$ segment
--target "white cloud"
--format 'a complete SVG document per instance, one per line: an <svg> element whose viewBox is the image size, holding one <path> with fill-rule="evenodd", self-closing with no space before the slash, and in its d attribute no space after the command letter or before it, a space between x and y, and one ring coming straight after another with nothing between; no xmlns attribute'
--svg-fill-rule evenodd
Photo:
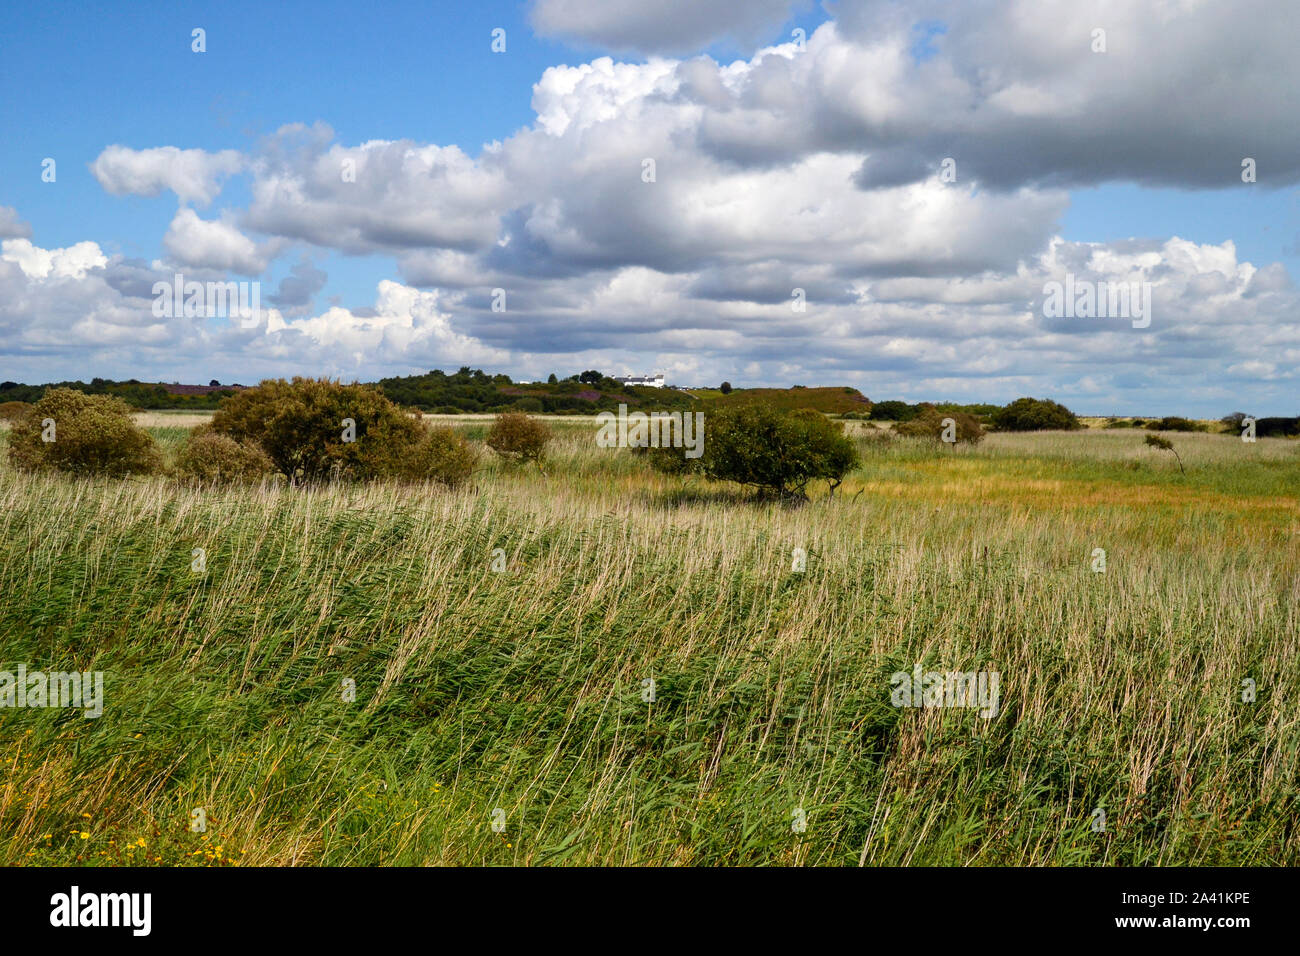
<svg viewBox="0 0 1300 956"><path fill-rule="evenodd" d="M233 272L250 276L262 274L273 251L271 246L260 247L226 220L208 221L200 219L193 210L182 206L175 215L163 240L164 247L181 264L198 268Z"/></svg>
<svg viewBox="0 0 1300 956"><path fill-rule="evenodd" d="M195 202L206 206L217 196L226 177L244 168L244 159L238 151L230 150L212 153L199 149L182 150L173 146L136 150L120 145L111 145L102 151L89 168L104 189L115 195L133 194L153 197L168 189L175 193L182 202Z"/></svg>
<svg viewBox="0 0 1300 956"><path fill-rule="evenodd" d="M68 248L44 249L34 246L28 239L6 239L0 245L0 259L17 264L25 276L35 279L60 278L83 278L90 269L104 268L108 261L97 244L89 241L80 242Z"/></svg>

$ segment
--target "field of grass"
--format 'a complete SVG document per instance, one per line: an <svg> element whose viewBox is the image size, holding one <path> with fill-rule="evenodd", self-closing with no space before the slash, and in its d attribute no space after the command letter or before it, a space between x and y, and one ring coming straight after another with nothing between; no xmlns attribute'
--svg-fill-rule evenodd
<svg viewBox="0 0 1300 956"><path fill-rule="evenodd" d="M559 438L545 474L487 463L468 489L384 485L191 491L163 478L108 482L25 475L0 462L0 668L105 671L103 717L50 709L0 709L0 864L603 864L1300 865L1300 443L1205 434L1171 436L1188 472L1129 430L991 436L974 449L872 439L872 427L854 422L864 461L835 494L799 507L751 503L729 488L658 475L625 450L596 448L591 421L554 421ZM924 669L998 672L1001 709L989 720L972 710L891 706L891 673ZM171 455L190 421L146 421ZM190 832L192 809L204 808L207 832ZM206 571L191 571L193 548L206 549ZM793 549L806 549L806 571L792 571ZM1096 548L1106 550L1105 572L1090 569ZM465 420L467 435L480 437L487 423Z"/></svg>

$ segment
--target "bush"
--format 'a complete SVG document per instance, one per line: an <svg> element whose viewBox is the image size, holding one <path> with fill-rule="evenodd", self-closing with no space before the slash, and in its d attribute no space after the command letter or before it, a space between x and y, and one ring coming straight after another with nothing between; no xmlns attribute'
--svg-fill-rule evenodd
<svg viewBox="0 0 1300 956"><path fill-rule="evenodd" d="M35 408L32 404L22 401L9 401L0 404L0 419L12 424L25 418Z"/></svg>
<svg viewBox="0 0 1300 956"><path fill-rule="evenodd" d="M904 402L895 400L875 403L870 412L870 419L877 420L903 422L910 421L915 418L918 412L916 408Z"/></svg>
<svg viewBox="0 0 1300 956"><path fill-rule="evenodd" d="M1076 430L1084 427L1075 414L1065 407L1053 401L1024 397L1018 399L992 414L991 419L994 427L1001 431Z"/></svg>
<svg viewBox="0 0 1300 956"><path fill-rule="evenodd" d="M435 481L452 488L457 487L469 479L477 465L477 455L473 447L456 429L449 427L425 428L421 439L411 447L393 476L418 481Z"/></svg>
<svg viewBox="0 0 1300 956"><path fill-rule="evenodd" d="M1300 434L1300 418L1274 417L1267 417L1256 420L1256 437L1292 437Z"/></svg>
<svg viewBox="0 0 1300 956"><path fill-rule="evenodd" d="M191 432L191 437L177 458L177 471L181 477L202 485L214 485L256 483L276 469L260 445L246 439L241 443L226 435L213 431L210 426L200 426Z"/></svg>
<svg viewBox="0 0 1300 956"><path fill-rule="evenodd" d="M161 467L161 455L151 435L132 421L130 407L118 397L104 395L89 395L69 388L49 389L29 412L14 423L9 438L9 456L16 467L26 470L52 469L74 474L118 476L153 473ZM44 441L45 420L53 420L53 441Z"/></svg>
<svg viewBox="0 0 1300 956"><path fill-rule="evenodd" d="M814 410L783 411L765 403L718 406L707 418L702 457L686 460L683 449L652 449L652 461L661 471L698 472L713 480L732 481L758 490L763 495L805 499L807 483L815 479L828 479L833 489L858 463L858 453L852 441L844 435L842 423L832 421Z"/></svg>
<svg viewBox="0 0 1300 956"><path fill-rule="evenodd" d="M547 445L552 437L550 429L542 422L518 412L507 412L497 416L488 434L486 442L491 449L506 460L514 462L534 461L540 465Z"/></svg>
<svg viewBox="0 0 1300 956"><path fill-rule="evenodd" d="M260 445L278 470L293 482L311 482L334 478L365 479L400 474L407 466L413 447L421 441L424 431L418 419L406 414L374 386L344 384L324 379L294 378L291 382L272 379L225 399L212 420L212 429L239 442L252 441ZM352 420L351 429L345 430L344 419Z"/></svg>
<svg viewBox="0 0 1300 956"><path fill-rule="evenodd" d="M1185 432L1208 431L1206 426L1178 416L1170 416L1149 422L1145 427L1151 431L1166 431Z"/></svg>
<svg viewBox="0 0 1300 956"><path fill-rule="evenodd" d="M938 441L942 440L946 428L945 421L950 419L955 425L955 443L977 444L984 438L985 430L975 417L967 413L958 411L942 412L932 407L924 407L914 419L895 425L894 430L896 434L906 437L915 437L932 439Z"/></svg>

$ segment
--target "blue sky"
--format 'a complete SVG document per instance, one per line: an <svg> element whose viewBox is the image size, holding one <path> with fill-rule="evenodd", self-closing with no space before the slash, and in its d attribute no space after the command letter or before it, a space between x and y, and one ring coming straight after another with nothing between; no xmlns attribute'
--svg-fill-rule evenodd
<svg viewBox="0 0 1300 956"><path fill-rule="evenodd" d="M1182 12L1178 30L1155 30L1151 4L1087 3L1036 13L1014 4L988 3L980 14L953 2L719 3L540 0L521 3L136 4L118 9L58 3L0 8L0 332L0 378L33 381L98 376L197 381L305 373L367 378L473 364L527 378L594 367L613 372L662 372L683 384L854 384L873 397L1005 401L1023 394L1047 394L1087 413L1293 413L1300 348L1293 278L1300 263L1300 154L1284 93L1294 76L1280 23L1246 23L1218 0ZM144 287L174 272L261 283L264 305L294 268L324 274L301 302L287 297L255 333L226 320L156 322ZM1062 327L1041 314L1041 285L1064 270L1098 281L1153 281L1155 321L1143 331L1118 322ZM349 156L366 171L361 190L337 186L329 170ZM1090 24L1108 24L1111 50L1088 51ZM934 176L945 154L955 158L959 181L943 186ZM1233 165L1257 156L1260 181L1243 184ZM637 177L647 154L660 164L654 184ZM511 295L505 314L486 306L498 286ZM1249 3L1294 24L1286 4ZM807 312L787 308L795 286L806 289ZM192 28L206 30L206 53L191 51ZM57 160L57 181L41 181L44 158ZM491 51L493 29L505 29L506 53ZM987 39L1020 36L1004 51Z"/></svg>

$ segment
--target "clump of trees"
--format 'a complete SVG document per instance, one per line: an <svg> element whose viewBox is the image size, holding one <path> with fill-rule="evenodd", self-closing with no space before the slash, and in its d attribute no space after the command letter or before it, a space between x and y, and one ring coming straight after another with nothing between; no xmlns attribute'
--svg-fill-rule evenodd
<svg viewBox="0 0 1300 956"><path fill-rule="evenodd" d="M55 470L76 475L101 475L117 477L147 474L160 470L163 459L151 435L132 421L130 408L121 398L104 394L90 395L68 388L49 389L25 414L14 421L9 437L9 455L14 466L27 471Z"/></svg>
<svg viewBox="0 0 1300 956"><path fill-rule="evenodd" d="M552 437L550 429L544 423L525 414L516 412L508 412L497 415L486 439L486 445L504 459L515 464L531 461L540 467L547 447Z"/></svg>
<svg viewBox="0 0 1300 956"><path fill-rule="evenodd" d="M1075 414L1064 406L1051 400L1021 397L991 415L991 423L998 431L1075 430L1084 427Z"/></svg>
<svg viewBox="0 0 1300 956"><path fill-rule="evenodd" d="M731 481L755 490L760 496L786 499L807 500L807 487L813 480L827 480L833 491L860 461L855 445L844 433L842 424L811 410L783 411L768 404L719 405L706 419L702 454L698 458L686 459L683 448L652 448L651 461L658 470L682 474L698 473L712 480Z"/></svg>

